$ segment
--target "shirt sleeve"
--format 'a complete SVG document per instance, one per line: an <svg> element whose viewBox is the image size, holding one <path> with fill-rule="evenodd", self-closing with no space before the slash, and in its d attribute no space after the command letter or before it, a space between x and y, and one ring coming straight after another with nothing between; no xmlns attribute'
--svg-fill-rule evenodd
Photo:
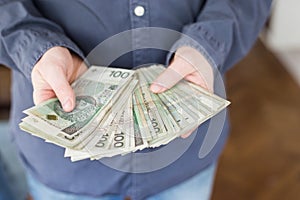
<svg viewBox="0 0 300 200"><path fill-rule="evenodd" d="M196 49L206 58L210 65L219 70L222 74L231 67L238 61L246 55L254 43L269 14L271 4L271 0L207 0L196 20L194 23L184 26L181 37L172 47L167 59L167 63L172 58L172 54L181 46L189 46Z"/></svg>
<svg viewBox="0 0 300 200"><path fill-rule="evenodd" d="M31 79L31 72L34 65L45 52L52 47L57 46L63 46L73 51L83 58L83 54L76 44L67 37L61 27L51 21L48 20L41 15L31 0L0 0L0 63L15 70L17 70L24 74L25 78Z"/></svg>

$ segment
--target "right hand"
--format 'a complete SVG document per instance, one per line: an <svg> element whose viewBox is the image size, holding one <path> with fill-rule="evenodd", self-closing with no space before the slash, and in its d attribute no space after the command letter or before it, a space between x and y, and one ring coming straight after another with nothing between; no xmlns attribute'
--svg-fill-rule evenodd
<svg viewBox="0 0 300 200"><path fill-rule="evenodd" d="M69 112L73 110L75 106L75 94L70 84L86 71L87 67L80 57L75 54L70 52L67 48L58 46L49 49L40 59L33 68L31 76L34 91L33 92L33 100L36 105L51 98L56 97L59 99L64 110L64 111Z"/></svg>

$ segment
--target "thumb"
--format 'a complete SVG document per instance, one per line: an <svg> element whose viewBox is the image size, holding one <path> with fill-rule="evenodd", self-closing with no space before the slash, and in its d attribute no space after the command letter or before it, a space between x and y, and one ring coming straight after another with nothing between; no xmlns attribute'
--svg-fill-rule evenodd
<svg viewBox="0 0 300 200"><path fill-rule="evenodd" d="M72 88L69 83L65 74L62 70L56 70L58 71L53 70L49 70L47 74L46 72L44 76L45 79L51 87L55 94L61 103L62 107L63 107L64 111L69 112L73 110L75 106L75 94Z"/></svg>
<svg viewBox="0 0 300 200"><path fill-rule="evenodd" d="M153 82L150 87L150 90L154 93L161 93L171 88L182 79L189 74L194 72L195 70L192 66L186 63L182 58L179 57L175 59L174 60L169 67L158 76Z"/></svg>

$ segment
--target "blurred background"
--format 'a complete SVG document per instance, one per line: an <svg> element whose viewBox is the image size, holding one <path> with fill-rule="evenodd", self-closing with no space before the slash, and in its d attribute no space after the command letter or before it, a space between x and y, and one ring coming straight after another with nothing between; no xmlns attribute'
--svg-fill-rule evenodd
<svg viewBox="0 0 300 200"><path fill-rule="evenodd" d="M229 109L231 121L231 134L220 160L213 193L213 200L230 200L234 199L251 200L296 200L300 199L300 11L300 0L295 0L273 1L272 12L266 27L262 32L260 38L246 58L245 58L226 74L226 83L228 98L232 103Z"/></svg>
<svg viewBox="0 0 300 200"><path fill-rule="evenodd" d="M300 199L300 11L300 0L286 0L284 1L274 1L272 13L268 22L260 37L249 54L226 74L226 83L228 98L232 103L229 109L231 121L231 134L220 160L216 177L212 200L229 200L236 199L248 200L258 199L265 200ZM25 199L27 189L22 168L15 148L8 134L8 122L10 106L10 70L0 65L0 200Z"/></svg>

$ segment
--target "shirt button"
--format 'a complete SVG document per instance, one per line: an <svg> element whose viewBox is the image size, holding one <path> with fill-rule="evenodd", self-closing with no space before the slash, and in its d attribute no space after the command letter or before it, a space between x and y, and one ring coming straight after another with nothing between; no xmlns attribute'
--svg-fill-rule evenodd
<svg viewBox="0 0 300 200"><path fill-rule="evenodd" d="M139 17L143 16L145 12L145 10L143 6L136 6L134 10L134 14Z"/></svg>

